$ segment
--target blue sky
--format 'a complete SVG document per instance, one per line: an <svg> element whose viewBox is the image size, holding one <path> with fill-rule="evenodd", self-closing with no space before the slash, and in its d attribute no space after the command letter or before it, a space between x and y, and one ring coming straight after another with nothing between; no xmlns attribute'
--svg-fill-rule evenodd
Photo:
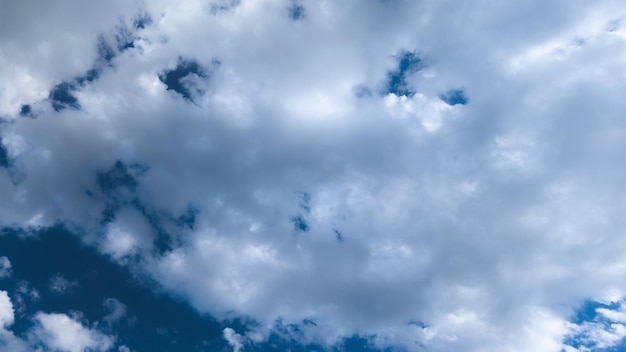
<svg viewBox="0 0 626 352"><path fill-rule="evenodd" d="M626 148L625 99L626 11L620 1L479 1L333 0L38 1L0 2L0 351L473 351L619 351L626 348L626 237L623 153Z"/></svg>

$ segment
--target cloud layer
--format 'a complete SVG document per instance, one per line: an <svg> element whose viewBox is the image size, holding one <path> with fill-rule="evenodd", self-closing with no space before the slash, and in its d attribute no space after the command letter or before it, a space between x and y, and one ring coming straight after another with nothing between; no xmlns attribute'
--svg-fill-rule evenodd
<svg viewBox="0 0 626 352"><path fill-rule="evenodd" d="M246 316L257 323L246 331L224 330L224 338L237 350L255 346L280 326L299 325L297 332L283 332L296 340L331 346L347 336L363 335L377 346L433 351L558 351L573 328L567 321L584 299L617 301L625 295L623 168L620 163L625 145L623 111L625 36L623 7L617 2L525 1L503 4L436 1L214 1L97 3L87 6L67 1L51 13L29 1L12 6L0 20L9 36L0 36L0 142L0 225L27 232L61 222L105 255L157 281L163 290L184 298L199 311L225 320ZM106 350L112 342L92 332L80 343ZM69 316L39 316L42 328L52 318L77 328ZM47 12L37 27L16 19ZM65 26L55 25L55 14L63 15Z"/></svg>

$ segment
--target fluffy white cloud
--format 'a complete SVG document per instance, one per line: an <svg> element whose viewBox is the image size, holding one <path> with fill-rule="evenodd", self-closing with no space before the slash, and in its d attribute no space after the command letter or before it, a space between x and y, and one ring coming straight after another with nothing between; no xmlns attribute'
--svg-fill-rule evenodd
<svg viewBox="0 0 626 352"><path fill-rule="evenodd" d="M14 313L13 306L7 292L5 291L0 291L0 328L5 329L14 323Z"/></svg>
<svg viewBox="0 0 626 352"><path fill-rule="evenodd" d="M83 326L80 322L65 314L51 313L44 313L40 312L34 318L38 325L30 331L31 339L42 343L49 348L56 351L73 352L82 352L86 350L97 351L109 351L113 346L114 342L113 338L105 335L96 330Z"/></svg>
<svg viewBox="0 0 626 352"><path fill-rule="evenodd" d="M238 334L231 328L225 328L223 331L223 335L224 337L231 346L233 348L233 352L239 352L242 350L243 346L242 340L242 336Z"/></svg>
<svg viewBox="0 0 626 352"><path fill-rule="evenodd" d="M114 338L103 334L95 329L91 329L84 326L77 320L65 314L49 313L38 312L34 317L35 325L28 330L28 340L23 340L15 336L9 329L15 320L13 305L6 291L0 291L0 351L15 352L39 350L43 347L47 351L79 352L90 351L109 351L114 345ZM124 346L119 346L120 351L130 351Z"/></svg>
<svg viewBox="0 0 626 352"><path fill-rule="evenodd" d="M17 352L28 351L27 347L25 342L17 338L9 329L14 322L15 318L13 305L8 295L7 291L0 291L0 351L13 352Z"/></svg>
<svg viewBox="0 0 626 352"><path fill-rule="evenodd" d="M0 259L0 279L10 277L12 273L12 266L10 260L5 256L1 256Z"/></svg>
<svg viewBox="0 0 626 352"><path fill-rule="evenodd" d="M289 1L245 1L237 2L151 2L143 8L132 2L72 7L79 19L43 32L57 13L32 17L32 1L11 6L3 34L0 40L0 109L11 122L0 126L0 137L11 161L11 168L0 168L0 225L34 228L64 222L109 256L153 276L166 290L187 298L194 307L223 319L246 314L270 327L279 317L288 323L312 322L301 339L330 344L353 333L373 334L379 346L398 344L408 349L453 350L558 351L568 330L566 319L583 299L613 299L626 296L626 262L623 257L626 206L621 161L625 143L624 102L625 11L618 1L520 1L488 5L478 1L302 1L307 16L296 22L288 16ZM56 111L47 99L52 88L63 81L75 83L71 94L82 108ZM72 81L95 65L101 41L110 44L113 56L93 82L81 84ZM423 67L396 79L405 91L388 89L407 51L419 56ZM64 315L39 315L39 322L55 320L88 336L81 343L105 344L79 323ZM168 91L167 72L185 64L201 67ZM441 96L460 88L469 104L448 105ZM228 328L223 336L238 350L244 339ZM31 104L36 118L17 118L21 104ZM134 29L133 22L142 12L150 15L153 23ZM14 19L43 17L40 28ZM123 49L115 39L122 35L134 45ZM34 61L33 47L46 55Z"/></svg>

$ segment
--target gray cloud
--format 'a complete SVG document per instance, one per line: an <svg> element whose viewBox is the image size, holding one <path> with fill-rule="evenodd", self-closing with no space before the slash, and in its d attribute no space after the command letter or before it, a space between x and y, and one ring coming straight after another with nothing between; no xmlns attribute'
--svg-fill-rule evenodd
<svg viewBox="0 0 626 352"><path fill-rule="evenodd" d="M166 291L185 297L194 307L222 319L247 314L268 329L280 318L289 323L316 322L301 338L330 345L353 333L373 334L378 346L397 345L412 350L480 350L556 351L561 348L571 310L584 299L619 299L624 296L623 202L621 155L624 145L622 57L626 49L621 19L625 14L617 2L519 2L486 6L482 2L326 1L266 1L216 2L188 1L184 3L155 2L143 9L135 4L75 6L78 20L51 27L57 8L40 23L55 29L49 32L12 20L5 23L0 42L15 54L1 56L0 113L12 122L0 126L0 138L12 165L0 169L0 225L35 228L62 222L110 257L153 277ZM82 76L98 61L98 38L113 38L121 20L128 25L133 46L119 50L94 80L71 91L80 108L55 110L46 100L54 86ZM402 74L396 90L385 90L399 66L398 53L414 53L420 57L421 69ZM170 85L167 76L179 67L182 57L212 72ZM42 11L25 2L8 11L14 19ZM285 10L294 4L305 9L303 20L294 21ZM236 350L244 336L228 329L223 332ZM37 118L18 117L22 104L32 104ZM131 30L140 13L148 13L153 22ZM450 102L461 88L467 104ZM45 56L24 59L34 46ZM73 41L65 40L73 32L81 33ZM302 191L310 197L303 208Z"/></svg>

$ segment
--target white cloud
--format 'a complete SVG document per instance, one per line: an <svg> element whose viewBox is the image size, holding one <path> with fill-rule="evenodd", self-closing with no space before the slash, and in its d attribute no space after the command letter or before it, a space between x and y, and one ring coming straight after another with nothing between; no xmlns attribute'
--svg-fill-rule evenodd
<svg viewBox="0 0 626 352"><path fill-rule="evenodd" d="M0 351L22 352L28 351L25 342L17 338L9 329L11 325L13 325L15 318L13 305L8 295L7 291L0 291Z"/></svg>
<svg viewBox="0 0 626 352"><path fill-rule="evenodd" d="M12 273L12 266L10 260L5 256L1 256L0 259L0 279L10 277Z"/></svg>
<svg viewBox="0 0 626 352"><path fill-rule="evenodd" d="M14 313L13 306L7 292L5 291L0 291L0 328L5 329L12 325L14 321Z"/></svg>
<svg viewBox="0 0 626 352"><path fill-rule="evenodd" d="M242 351L243 347L243 345L242 341L243 337L237 333L231 328L226 327L223 331L223 334L225 340L230 344L233 349L233 352L238 352Z"/></svg>
<svg viewBox="0 0 626 352"><path fill-rule="evenodd" d="M95 329L91 329L84 326L77 320L64 314L38 312L34 317L35 325L27 331L28 340L23 340L15 336L9 329L15 321L13 305L6 291L0 291L0 351L14 352L31 351L40 351L42 346L46 350L63 352L108 351L114 346L114 338L103 334ZM126 346L120 346L120 351L130 351Z"/></svg>
<svg viewBox="0 0 626 352"><path fill-rule="evenodd" d="M114 339L96 330L84 326L78 321L64 314L38 312L34 318L39 325L34 328L30 331L30 336L33 340L43 342L49 349L67 352L82 352L86 350L99 351L108 351L113 347Z"/></svg>
<svg viewBox="0 0 626 352"><path fill-rule="evenodd" d="M80 229L86 241L106 254L154 277L166 290L187 298L194 307L223 319L246 314L269 327L280 317L290 324L313 318L317 324L303 338L330 344L353 333L376 334L376 343L440 351L506 350L521 351L558 350L573 308L582 300L626 296L626 262L623 258L624 204L622 154L624 147L624 69L623 6L612 0L590 3L523 1L484 6L483 2L304 1L306 20L294 23L287 15L288 1L221 2L220 11L203 1L146 3L154 24L134 32L135 48L119 52L94 82L75 89L83 110L55 112L45 100L53 85L85 73L96 59L99 34L111 42L119 21L129 24L140 9L135 2L98 3L88 6L66 0L66 5L82 15L72 22L57 7L37 9L29 1L12 6L0 16L0 46L13 54L0 56L0 113L13 123L0 125L0 137L14 161L12 170L0 169L0 226L40 227L63 222ZM200 93L192 104L164 86L158 75L176 66L180 57L192 59L209 71L208 79L193 78ZM410 97L387 94L385 87L402 51L416 51L428 68L404 78L416 93ZM138 186L104 190L96 179L118 161L146 165L146 173L132 171ZM438 99L441 93L462 87L470 104L450 106ZM38 118L17 118L21 104L32 104ZM235 349L241 348L241 336L226 328L223 335ZM53 318L83 332L89 330L65 315ZM290 220L298 216L310 229L300 233ZM30 26L18 18L41 18L41 26ZM610 336L621 336L621 320L617 320ZM311 195L307 211L298 192ZM194 222L186 211L197 208Z"/></svg>

